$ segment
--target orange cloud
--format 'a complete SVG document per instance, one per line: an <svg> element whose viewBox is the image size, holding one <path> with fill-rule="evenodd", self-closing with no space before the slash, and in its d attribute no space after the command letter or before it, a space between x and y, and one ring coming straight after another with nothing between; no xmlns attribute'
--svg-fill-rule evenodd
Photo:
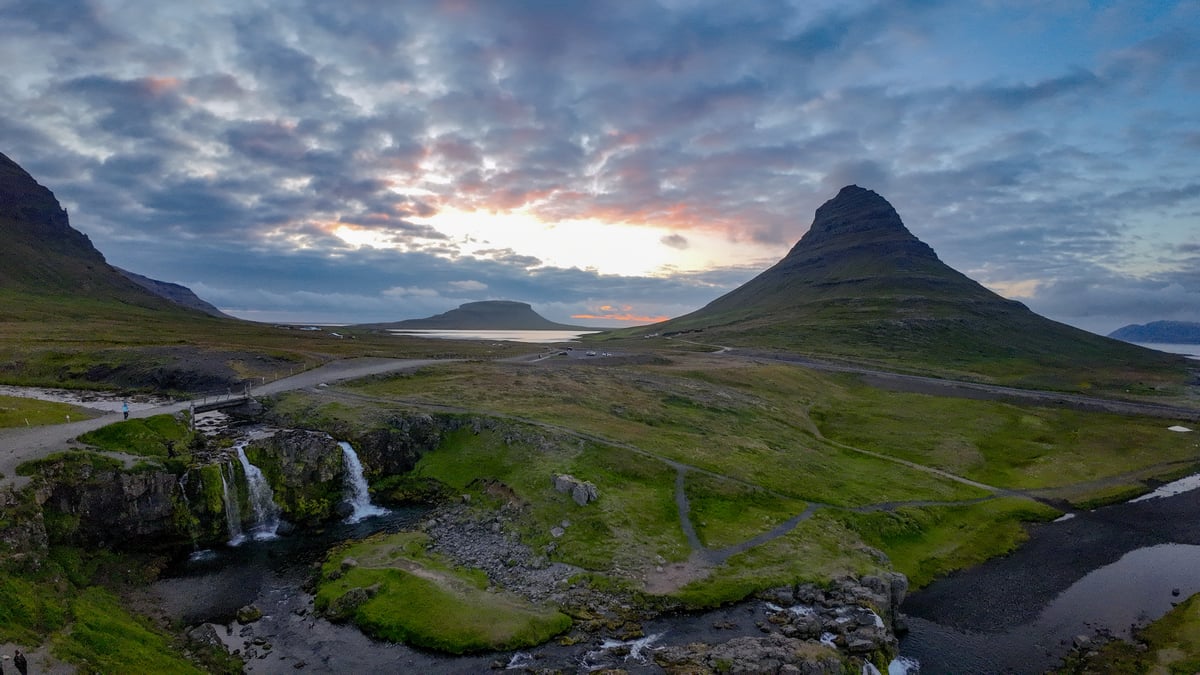
<svg viewBox="0 0 1200 675"><path fill-rule="evenodd" d="M571 315L571 319L591 319L612 320L642 324L651 323L655 323L668 320L670 316L641 316L630 313L609 313L607 314L579 314Z"/></svg>

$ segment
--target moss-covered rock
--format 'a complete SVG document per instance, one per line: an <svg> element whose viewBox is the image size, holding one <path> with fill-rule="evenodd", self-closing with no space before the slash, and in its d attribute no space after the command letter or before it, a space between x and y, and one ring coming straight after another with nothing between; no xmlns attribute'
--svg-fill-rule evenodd
<svg viewBox="0 0 1200 675"><path fill-rule="evenodd" d="M269 438L255 441L245 448L247 459L262 471L273 491L275 500L286 520L301 525L316 524L336 516L336 508L343 501L344 485L344 471L342 451L333 438L324 433L298 430L280 431Z"/></svg>
<svg viewBox="0 0 1200 675"><path fill-rule="evenodd" d="M133 471L125 470L119 462L88 452L67 452L21 466L34 480L36 501L41 505L47 538L51 544L100 545L144 545L148 540L170 546L191 538L186 530L181 530L175 511L178 498L177 478L165 470L142 466Z"/></svg>

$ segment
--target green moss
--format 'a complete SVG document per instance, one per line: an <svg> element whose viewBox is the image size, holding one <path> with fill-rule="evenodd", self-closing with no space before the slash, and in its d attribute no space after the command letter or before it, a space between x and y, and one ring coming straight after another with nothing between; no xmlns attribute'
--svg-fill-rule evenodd
<svg viewBox="0 0 1200 675"><path fill-rule="evenodd" d="M17 474L23 476L32 476L49 472L61 472L68 477L105 471L118 471L122 466L121 462L112 458L91 451L68 451L48 455L39 459L26 461L18 465L16 469Z"/></svg>
<svg viewBox="0 0 1200 675"><path fill-rule="evenodd" d="M140 621L127 613L119 599L109 591L96 587L83 589L71 603L73 621L70 630L55 636L52 650L55 656L93 672L194 673L203 672L174 653L166 637L151 627L148 621Z"/></svg>
<svg viewBox="0 0 1200 675"><path fill-rule="evenodd" d="M570 627L571 618L551 608L539 608L508 594L487 590L487 580L481 571L455 568L442 558L425 552L426 535L420 533L402 533L373 538L335 550L323 567L315 601L317 608L327 612L344 605L347 592L361 593L364 601L341 610L370 636L455 654L526 647L543 642ZM341 561L352 557L358 564L344 569Z"/></svg>
<svg viewBox="0 0 1200 675"><path fill-rule="evenodd" d="M64 627L67 611L60 590L48 584L42 584L4 572L0 572L0 642L13 642L21 644L38 644L44 635Z"/></svg>
<svg viewBox="0 0 1200 675"><path fill-rule="evenodd" d="M856 513L842 513L836 515L867 542L888 554L894 567L908 576L911 587L919 588L952 571L968 567L1013 550L1029 536L1022 523L1050 520L1061 513L1034 501L1016 498L1004 498L963 506L948 506L898 509L890 512Z"/></svg>
<svg viewBox="0 0 1200 675"><path fill-rule="evenodd" d="M183 453L186 449L191 433L187 426L172 415L163 414L144 418L136 418L114 423L79 436L81 441L104 450L165 459L168 457L168 444L177 455Z"/></svg>

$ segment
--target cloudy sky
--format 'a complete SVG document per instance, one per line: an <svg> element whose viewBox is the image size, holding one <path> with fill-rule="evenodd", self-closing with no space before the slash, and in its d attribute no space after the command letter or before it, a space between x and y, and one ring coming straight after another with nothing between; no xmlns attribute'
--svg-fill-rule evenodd
<svg viewBox="0 0 1200 675"><path fill-rule="evenodd" d="M1100 332L1151 319L1200 320L1200 2L824 0L585 0L271 1L2 0L0 9L0 149L49 187L113 265L185 285L233 315L264 321L359 322L427 316L476 299L526 300L551 320L626 326L692 311L771 265L805 232L817 207L849 182L874 189L894 204L908 227L953 267L1052 318Z"/></svg>

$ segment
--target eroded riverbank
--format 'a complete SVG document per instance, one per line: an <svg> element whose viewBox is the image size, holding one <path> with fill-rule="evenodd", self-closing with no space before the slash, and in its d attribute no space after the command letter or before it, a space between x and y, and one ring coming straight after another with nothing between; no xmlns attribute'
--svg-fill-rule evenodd
<svg viewBox="0 0 1200 675"><path fill-rule="evenodd" d="M1144 625L1167 612L1176 603L1200 590L1200 531L1194 526L1200 513L1200 489L1165 497L1129 502L1077 514L1074 518L1030 526L1030 539L1013 553L939 580L909 598L903 605L911 631L901 642L901 653L920 660L924 673L1040 673L1058 665L1082 636L1090 639L1099 632L1128 638L1132 624Z"/></svg>

